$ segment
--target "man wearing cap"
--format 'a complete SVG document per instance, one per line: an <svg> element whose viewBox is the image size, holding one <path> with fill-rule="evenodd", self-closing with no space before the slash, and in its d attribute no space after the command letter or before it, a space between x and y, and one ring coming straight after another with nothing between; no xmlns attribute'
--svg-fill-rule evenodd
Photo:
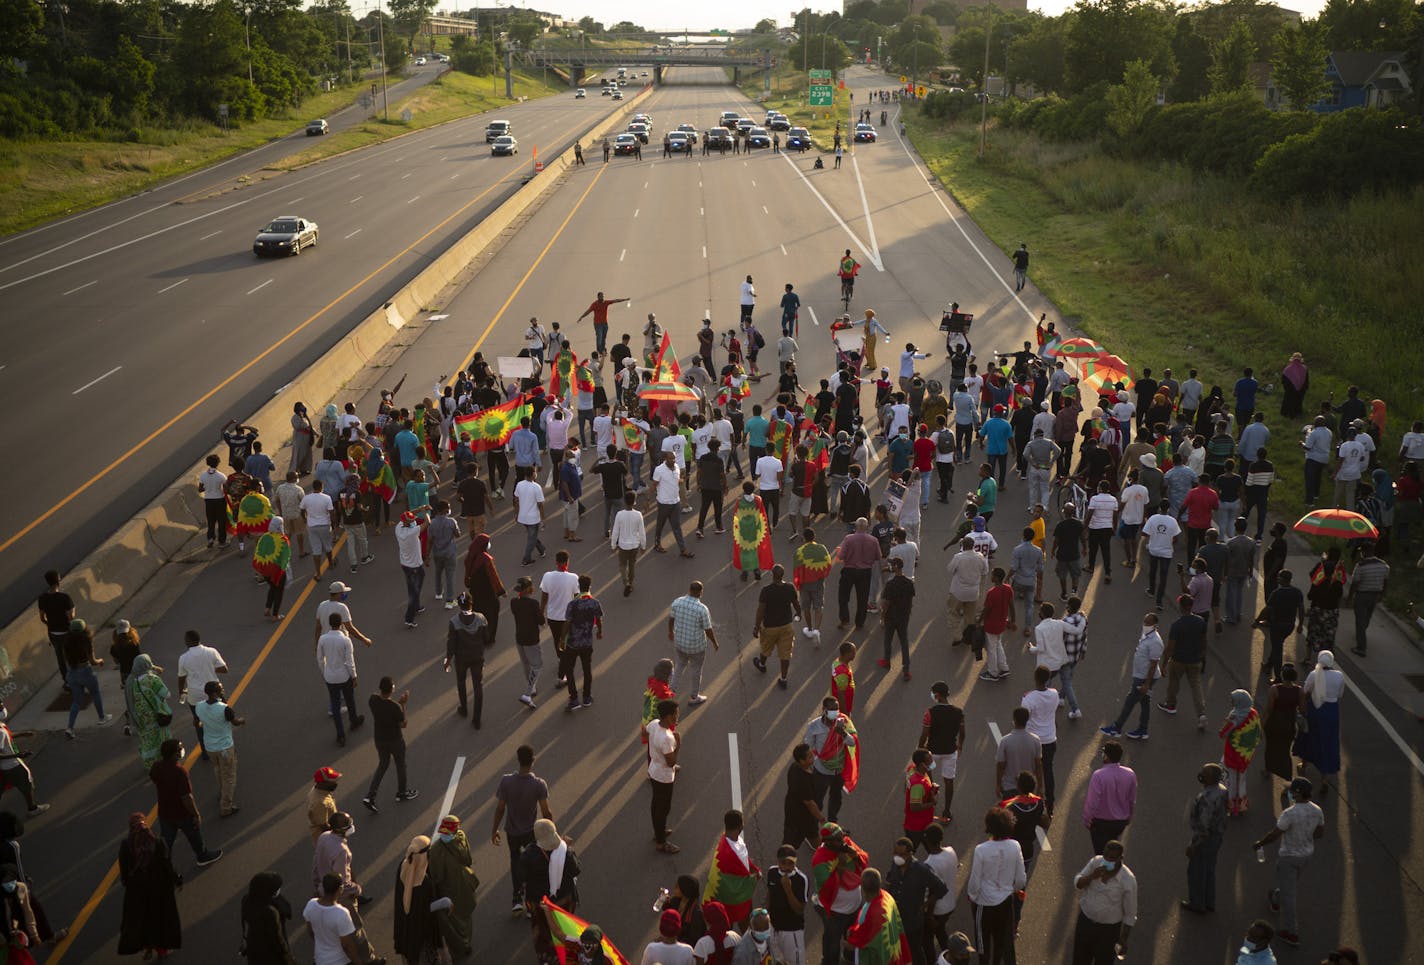
<svg viewBox="0 0 1424 965"><path fill-rule="evenodd" d="M554 822L542 817L534 823L534 841L525 848L520 856L520 871L524 886L525 911L531 922L536 954L541 962L552 962L556 959L547 917L541 908L544 897L565 911L576 912L579 901L577 878L581 870L576 852L560 834Z"/></svg>
<svg viewBox="0 0 1424 965"><path fill-rule="evenodd" d="M349 912L356 931L352 935L361 962L372 962L377 956L367 936L358 906L370 900L363 894L362 886L354 880L352 873L352 853L346 839L355 833L355 825L350 813L338 812L332 816L328 830L319 836L314 852L312 868L313 891L317 894L326 894L323 879L330 875L340 882L332 897Z"/></svg>
<svg viewBox="0 0 1424 965"><path fill-rule="evenodd" d="M450 619L447 629L446 652L443 667L446 672L455 670L458 699L457 714L462 716L470 715L473 729L480 729L483 701L482 679L485 648L491 643L488 622L475 609L473 600L469 593L461 593L457 599L458 613ZM467 703L466 675L470 678L469 699Z"/></svg>
<svg viewBox="0 0 1424 965"><path fill-rule="evenodd" d="M342 776L340 772L329 766L324 766L317 769L313 776L313 786L309 789L305 805L305 811L309 827L309 833L314 846L322 833L328 829L331 817L337 813L338 808L334 799L334 793Z"/></svg>
<svg viewBox="0 0 1424 965"><path fill-rule="evenodd" d="M479 882L472 868L472 858L468 841L457 816L450 814L441 819L429 850L428 873L435 887L435 894L450 899L451 904L446 914L438 917L442 938L453 956L457 958L469 955L471 951L471 918L476 906L476 892Z"/></svg>
<svg viewBox="0 0 1424 965"><path fill-rule="evenodd" d="M957 931L948 935L948 946L940 956L936 965L970 965L973 955L977 954L977 950L972 944L968 936L963 931Z"/></svg>
<svg viewBox="0 0 1424 965"><path fill-rule="evenodd" d="M341 629L353 639L361 641L368 648L374 641L355 627L346 599L353 588L338 579L329 584L329 598L319 604L316 611L313 636L314 649L323 633L330 629L330 615L335 612L341 616Z"/></svg>
<svg viewBox="0 0 1424 965"><path fill-rule="evenodd" d="M692 965L695 961L692 947L677 940L682 926L682 915L674 908L664 908L661 913L658 923L659 937L646 947L641 958L642 965Z"/></svg>
<svg viewBox="0 0 1424 965"><path fill-rule="evenodd" d="M423 552L423 535L429 520L410 511L402 513L394 532L398 549L399 563L404 574L407 593L407 604L404 619L406 628L416 628L416 615L426 608L419 602L425 575Z"/></svg>
<svg viewBox="0 0 1424 965"><path fill-rule="evenodd" d="M1315 842L1324 837L1324 818L1322 809L1312 801L1313 785L1307 778L1297 777L1291 783L1288 790L1293 803L1280 814L1274 827L1253 845L1258 852L1275 840L1281 841L1275 868L1275 888L1269 892L1268 897L1272 910L1279 913L1278 939L1293 947L1299 946L1297 914L1297 900L1301 876L1315 849Z"/></svg>

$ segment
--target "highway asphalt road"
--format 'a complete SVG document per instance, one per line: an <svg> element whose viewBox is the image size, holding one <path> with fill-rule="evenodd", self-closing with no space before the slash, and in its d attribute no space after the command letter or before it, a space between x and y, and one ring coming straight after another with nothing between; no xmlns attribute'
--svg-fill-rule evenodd
<svg viewBox="0 0 1424 965"><path fill-rule="evenodd" d="M215 782L207 765L194 764L194 783L211 842L229 849L221 863L197 872L182 841L177 864L190 877L180 898L188 947L226 956L237 943L239 897L257 870L280 870L295 905L306 897L310 858L301 805L313 769L329 763L345 773L337 801L356 816L355 871L375 898L366 919L378 949L389 951L395 868L411 836L430 832L447 809L461 816L474 845L481 890L475 962L531 962L527 928L509 916L506 852L488 842L495 784L522 742L536 746L561 831L573 836L583 862L581 915L600 923L634 962L656 930L649 903L682 872L705 877L723 811L741 798L753 859L768 866L778 845L788 755L824 696L835 647L845 638L867 644L857 662L856 721L864 744L862 786L847 799L840 820L884 869L901 826L903 774L934 680L946 679L969 724L948 840L967 862L993 794L993 727L1006 731L1034 661L1015 651L1009 683L982 683L968 653L948 648L941 608L952 509L933 502L925 517L909 683L876 667L878 631L837 633L831 614L819 649L799 640L786 693L752 667L751 615L758 586L735 581L726 537L691 542L696 559L646 555L632 599L619 595L616 565L600 537L601 497L591 494L572 568L592 575L608 624L595 650L595 705L568 716L546 670L537 711L516 703L519 674L508 616L486 661L484 729L455 716L451 680L440 672L446 612L429 598L417 630L402 629L403 587L389 531L376 538L376 561L346 578L355 621L376 643L356 654L363 697L385 673L410 690L410 776L420 798L398 805L388 774L375 816L359 805L376 760L366 732L336 748L308 643L319 589L303 559L282 626L265 623L247 562L230 553L201 569L143 641L172 679L184 629L198 626L232 666L228 689L250 724L239 732L238 816L218 820ZM801 372L822 374L833 360L824 328L834 309L833 264L854 233L887 267L864 272L853 307L875 306L895 336L936 352L919 367L930 376L944 371L931 311L953 296L976 313L976 340L984 347L1020 342L1046 304L1031 286L1014 299L1007 260L929 187L895 137L856 151L854 163L804 179L810 161L759 156L589 163L543 208L450 305L451 320L410 347L401 363L418 385L451 368L477 343L488 354L511 354L528 315L571 323L597 289L634 300L612 316L614 337L654 310L686 355L702 312L733 320L738 280L751 272L764 298L790 280L803 292ZM1301 950L1276 948L1282 962L1314 963L1339 940L1361 947L1367 962L1419 962L1420 779L1365 705L1351 695L1345 700L1342 786L1325 800L1326 834L1305 876ZM1221 743L1186 719L1154 713L1151 741L1127 745L1141 788L1125 857L1141 885L1141 916L1128 961L1231 963L1249 921L1264 914L1269 868L1256 865L1249 844L1273 823L1275 787L1253 774L1251 815L1232 823L1219 865L1217 914L1197 919L1177 909L1185 887L1185 811L1199 763L1220 758ZM91 909L64 962L111 962L121 901L100 882L130 813L153 802L133 746L114 729L93 731L86 718L77 743L45 736L32 766L54 810L33 822L25 840L27 866L56 921ZM1089 585L1090 652L1076 679L1085 718L1059 722L1058 814L1032 878L1018 949L1024 963L1065 963L1075 915L1070 880L1092 853L1079 815L1104 723L1120 705L1144 601L1141 578L1119 568L1113 586ZM708 659L705 706L683 712L684 747L671 824L682 853L671 858L652 851L642 753L635 733L644 682L655 661L668 653L664 608L694 577L704 581L722 649ZM1239 628L1213 639L1206 688L1214 728L1236 686L1260 692L1261 637ZM659 130L687 119L701 127L741 100L730 88L666 88L648 105ZM505 584L548 565L518 566L523 538L503 503L490 523ZM1024 516L1024 487L1011 479L992 527L1006 553ZM1415 725L1360 675L1353 675L1388 726L1412 736ZM62 718L26 708L16 727L59 728ZM774 544L778 560L791 559L783 524ZM570 324L581 353L592 346L592 333ZM757 321L773 332L777 313L764 307ZM807 942L814 957L821 929L812 921ZM951 924L969 926L963 898ZM878 494L885 472L877 461L871 475ZM376 404L370 394L355 401L364 414ZM292 929L300 959L311 947ZM829 544L838 527L819 526Z"/></svg>
<svg viewBox="0 0 1424 965"><path fill-rule="evenodd" d="M0 619L8 619L33 601L38 572L73 565L216 443L222 423L247 416L518 188L532 166L533 147L554 156L616 106L604 97L576 100L571 92L440 126L284 174L260 178L261 166L306 144L300 133L129 199L0 241L0 290L10 309L10 345L0 362L0 385L13 394L16 416L30 423L74 426L84 441L75 458L57 458L46 486L0 483L7 518L0 532ZM321 242L296 260L254 258L251 240L268 220L287 213L317 221ZM491 158L482 132L495 115L512 121L523 152L514 158ZM422 83L435 69L425 66L391 93ZM256 365L248 364L284 337L285 341ZM269 453L288 440L264 439ZM242 173L256 176L249 186L237 187Z"/></svg>

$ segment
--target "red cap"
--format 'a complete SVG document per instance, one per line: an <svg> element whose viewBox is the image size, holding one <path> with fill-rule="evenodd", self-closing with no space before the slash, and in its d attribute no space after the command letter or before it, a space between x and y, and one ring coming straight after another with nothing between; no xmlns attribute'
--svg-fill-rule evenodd
<svg viewBox="0 0 1424 965"><path fill-rule="evenodd" d="M329 766L325 766L316 770L313 778L314 784L335 783L342 777L341 773Z"/></svg>
<svg viewBox="0 0 1424 965"><path fill-rule="evenodd" d="M993 413L1002 413L1006 411L1005 405L1000 404L996 404L993 408Z"/></svg>

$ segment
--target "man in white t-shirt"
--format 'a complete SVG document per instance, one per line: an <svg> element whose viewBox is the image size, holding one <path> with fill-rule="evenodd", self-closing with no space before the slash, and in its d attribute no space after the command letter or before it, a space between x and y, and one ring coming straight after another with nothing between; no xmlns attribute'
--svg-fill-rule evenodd
<svg viewBox="0 0 1424 965"><path fill-rule="evenodd" d="M1338 448L1337 453L1339 460L1335 474L1335 505L1346 510L1354 511L1357 487L1369 462L1369 451L1359 440L1359 433L1352 427L1347 427L1344 431L1345 440Z"/></svg>
<svg viewBox="0 0 1424 965"><path fill-rule="evenodd" d="M332 613L338 613L342 618L342 628L349 636L360 641L369 648L373 641L354 626L350 610L345 601L347 595L351 590L350 586L339 580L329 584L329 597L318 605L315 618L314 635L314 646L322 634L329 630L329 618Z"/></svg>
<svg viewBox="0 0 1424 965"><path fill-rule="evenodd" d="M1147 488L1138 481L1138 470L1134 468L1127 474L1127 483L1119 496L1120 510L1118 531L1123 543L1125 566L1136 567L1138 559L1138 536L1146 516L1146 509L1150 496Z"/></svg>
<svg viewBox="0 0 1424 965"><path fill-rule="evenodd" d="M599 408L598 413L593 420L592 426L595 443L595 451L602 454L613 441L613 422L608 404Z"/></svg>
<svg viewBox="0 0 1424 965"><path fill-rule="evenodd" d="M357 930L351 913L337 901L342 885L342 879L337 874L328 874L322 877L322 895L310 899L303 910L302 916L314 943L314 965L344 965L361 959L355 936Z"/></svg>
<svg viewBox="0 0 1424 965"><path fill-rule="evenodd" d="M531 565L536 550L542 558L546 553L546 549L540 538L542 519L542 505L545 500L543 489L533 478L534 469L528 467L518 467L520 478L513 491L515 505L516 521L526 529L526 543L520 565L526 566Z"/></svg>
<svg viewBox="0 0 1424 965"><path fill-rule="evenodd" d="M1258 851L1275 840L1281 840L1276 863L1276 887L1269 893L1273 909L1279 908L1279 929L1276 935L1289 945L1298 946L1297 900L1300 878L1314 850L1314 842L1324 836L1324 821L1322 809L1311 800L1313 789L1309 779L1297 777L1290 783L1289 792L1294 803L1280 814L1275 827L1254 845Z"/></svg>
<svg viewBox="0 0 1424 965"><path fill-rule="evenodd" d="M1092 575L1100 552L1102 557L1104 582L1110 584L1112 580L1110 549L1112 536L1117 522L1118 500L1111 492L1111 486L1106 480L1098 484L1097 491L1087 502L1085 513L1085 523L1087 528L1088 548L1087 573Z"/></svg>
<svg viewBox="0 0 1424 965"><path fill-rule="evenodd" d="M398 551L399 563L405 576L408 599L405 615L405 627L416 628L416 614L426 609L419 601L425 575L423 535L428 525L428 520L410 511L401 514L400 520L394 530Z"/></svg>
<svg viewBox="0 0 1424 965"><path fill-rule="evenodd" d="M299 504L304 525L307 531L314 564L314 578L320 575L323 555L329 568L334 564L334 538L332 526L332 515L335 507L331 496L323 491L324 486L322 480L314 478L311 483L312 491L303 496Z"/></svg>
<svg viewBox="0 0 1424 965"><path fill-rule="evenodd" d="M1029 711L1028 731L1040 740L1042 761L1044 801L1047 813L1051 815L1053 811L1056 784L1053 769L1053 762L1056 749L1056 713L1059 708L1059 691L1048 686L1052 673L1047 666L1039 665L1034 672L1035 688L1026 692L1022 697L1021 705Z"/></svg>
<svg viewBox="0 0 1424 965"><path fill-rule="evenodd" d="M711 424L712 434L721 444L718 453L725 470L733 453L732 441L733 437L733 427L731 422L719 409L714 411L714 419Z"/></svg>
<svg viewBox="0 0 1424 965"><path fill-rule="evenodd" d="M1170 514L1170 501L1162 500L1157 513L1147 518L1142 527L1142 539L1149 555L1149 581L1148 592L1155 596L1156 610L1161 613L1176 542L1181 533L1181 527L1175 517Z"/></svg>
<svg viewBox="0 0 1424 965"><path fill-rule="evenodd" d="M203 759L208 759L207 749L202 744L202 728L195 709L196 703L203 702L206 684L218 680L218 675L228 673L228 668L220 652L215 648L202 644L198 630L187 630L184 637L186 649L178 660L178 700L189 705L195 729L198 733ZM191 701L186 700L190 689L197 697Z"/></svg>
<svg viewBox="0 0 1424 965"><path fill-rule="evenodd" d="M531 317L524 336L525 347L529 356L536 359L542 367L544 363L545 341L545 332L536 317Z"/></svg>
<svg viewBox="0 0 1424 965"><path fill-rule="evenodd" d="M758 492L766 509L771 529L775 529L779 518L779 498L781 494L784 467L780 459L769 453L760 457L753 468L753 475L757 478Z"/></svg>
<svg viewBox="0 0 1424 965"><path fill-rule="evenodd" d="M675 730L679 712L679 703L674 699L659 701L655 709L657 717L646 725L645 730L648 737L649 762L647 770L652 789L651 817L657 850L676 854L679 849L668 841L667 819L670 813L681 740L681 734Z"/></svg>
<svg viewBox="0 0 1424 965"><path fill-rule="evenodd" d="M567 635L567 613L569 604L578 594L578 574L569 571L570 555L567 550L559 549L555 557L556 569L545 573L540 581L541 601L541 612L550 630L557 654L562 655ZM563 686L564 678L560 676L556 685Z"/></svg>
<svg viewBox="0 0 1424 965"><path fill-rule="evenodd" d="M1122 433L1124 446L1130 441L1133 422L1136 410L1135 406L1129 399L1127 391L1119 390L1116 395L1117 400L1111 408L1110 414L1119 421L1119 429Z"/></svg>
<svg viewBox="0 0 1424 965"><path fill-rule="evenodd" d="M654 552L666 552L660 543L664 525L670 525L681 556L690 559L694 554L687 551L680 524L681 486L681 475L676 466L674 452L665 450L662 455L663 461L652 473L657 510L654 538Z"/></svg>

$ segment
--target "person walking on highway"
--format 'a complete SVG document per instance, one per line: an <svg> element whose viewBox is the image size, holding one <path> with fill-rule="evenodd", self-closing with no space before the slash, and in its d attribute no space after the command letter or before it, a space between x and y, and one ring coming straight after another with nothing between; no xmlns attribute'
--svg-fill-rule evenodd
<svg viewBox="0 0 1424 965"><path fill-rule="evenodd" d="M576 323L580 322L587 316L592 314L596 341L596 350L601 353L605 351L609 325L608 316L609 308L613 305L629 301L629 297L623 297L608 299L600 290L594 300L576 320Z"/></svg>
<svg viewBox="0 0 1424 965"><path fill-rule="evenodd" d="M405 626L412 629L417 627L416 615L426 609L419 600L425 577L425 567L422 549L425 532L429 524L427 519L408 510L402 514L394 532L396 540L400 565L404 575L407 594L407 604L404 617Z"/></svg>
<svg viewBox="0 0 1424 965"><path fill-rule="evenodd" d="M450 620L447 629L446 654L443 667L447 673L454 667L458 698L457 715L470 716L473 729L480 730L482 716L484 651L492 642L487 619L476 611L474 601L469 593L461 593L457 601L458 611ZM470 689L467 700L466 675L470 677Z"/></svg>
<svg viewBox="0 0 1424 965"><path fill-rule="evenodd" d="M1073 936L1073 965L1109 965L1126 956L1129 935L1137 920L1138 891L1136 877L1123 861L1123 844L1114 839L1106 843L1101 852L1089 861L1074 879L1074 886L1078 894L1078 914Z"/></svg>
<svg viewBox="0 0 1424 965"><path fill-rule="evenodd" d="M1280 814L1274 827L1253 845L1258 854L1271 842L1281 840L1275 868L1275 887L1267 893L1272 910L1279 913L1279 929L1276 936L1292 948L1299 945L1297 913L1297 900L1301 876L1315 849L1315 842L1324 837L1324 818L1322 809L1312 801L1313 786L1308 779L1297 777L1290 783L1289 792L1293 804Z"/></svg>
<svg viewBox="0 0 1424 965"><path fill-rule="evenodd" d="M208 850L201 831L202 816L194 798L189 774L182 762L184 751L181 741L173 737L164 741L160 749L160 759L149 769L149 778L155 787L160 834L170 850L178 834L181 830L191 846L199 868L211 864L222 857L223 849Z"/></svg>
<svg viewBox="0 0 1424 965"><path fill-rule="evenodd" d="M636 494L630 490L623 494L623 507L614 518L609 536L610 546L617 554L620 576L623 582L623 593L625 597L631 595L634 583L637 559L641 552L646 549L646 533L644 515L636 509Z"/></svg>
<svg viewBox="0 0 1424 965"><path fill-rule="evenodd" d="M1013 271L1015 282L1015 292L1022 291L1026 284L1026 275L1029 263L1029 254L1026 244L1021 243L1019 247L1011 256L1014 266Z"/></svg>
<svg viewBox="0 0 1424 965"><path fill-rule="evenodd" d="M549 802L548 784L533 772L535 754L531 745L518 746L516 753L518 769L501 777L496 789L496 804L491 829L490 841L495 847L500 844L502 821L510 862L510 873L513 895L511 915L518 916L525 912L525 891L520 859L521 852L534 842L535 825L540 816L552 822L553 816Z"/></svg>
<svg viewBox="0 0 1424 965"><path fill-rule="evenodd" d="M227 516L227 502L225 486L227 477L219 470L220 458L214 454L206 458L206 469L198 477L197 488L204 502L207 531L207 544L209 549L213 549L215 542L219 550L226 547L228 527Z"/></svg>
<svg viewBox="0 0 1424 965"><path fill-rule="evenodd" d="M592 706L592 674L591 663L594 638L603 639L603 607L591 593L592 579L587 573L577 576L577 595L566 606L567 626L564 648L560 656L559 676L566 681L569 698L566 710L571 711ZM581 702L574 676L575 663L582 663L583 693Z"/></svg>
<svg viewBox="0 0 1424 965"><path fill-rule="evenodd" d="M379 682L379 691L368 698L368 704L373 722L373 740L378 756L378 763L366 796L361 803L373 813L379 813L376 798L380 784L393 759L396 767L398 787L396 801L401 802L415 799L420 792L407 786L406 745L403 732L407 725L405 709L409 698L409 690L404 690L399 697L393 698L394 682L390 676L383 676Z"/></svg>
<svg viewBox="0 0 1424 965"><path fill-rule="evenodd" d="M659 701L656 709L657 717L646 726L645 731L648 738L649 763L647 768L651 789L650 815L655 837L655 850L667 854L677 854L681 849L668 840L667 820L670 813L677 772L681 740L681 734L675 730L679 713L679 703L674 699Z"/></svg>
<svg viewBox="0 0 1424 965"><path fill-rule="evenodd" d="M609 140L605 137L602 143L603 162L606 164L610 160L611 146Z"/></svg>
<svg viewBox="0 0 1424 965"><path fill-rule="evenodd" d="M220 795L220 817L229 817L240 809L234 802L237 771L237 758L232 729L246 724L246 719L236 714L226 702L222 682L213 679L204 686L205 701L195 706L194 712L202 725L205 745L216 774Z"/></svg>
<svg viewBox="0 0 1424 965"><path fill-rule="evenodd" d="M785 569L780 563L772 567L770 584L762 589L759 595L752 636L760 639L760 655L753 658L752 663L758 671L765 673L768 658L774 649L778 654L780 666L779 687L785 691L788 687L788 672L794 648L793 610L797 621L803 618L796 588L784 579Z"/></svg>
<svg viewBox="0 0 1424 965"><path fill-rule="evenodd" d="M584 166L585 162L582 149L581 142L576 141L574 145L575 165Z"/></svg>
<svg viewBox="0 0 1424 965"><path fill-rule="evenodd" d="M1200 767L1197 778L1202 788L1193 799L1189 811L1190 842L1186 850L1187 858L1188 897L1181 900L1180 905L1183 909L1200 914L1215 910L1216 890L1216 864L1228 822L1228 792L1222 781L1223 772L1221 766L1213 761Z"/></svg>
<svg viewBox="0 0 1424 965"><path fill-rule="evenodd" d="M351 729L355 730L364 724L365 717L357 713L355 701L356 672L353 647L350 638L342 629L342 616L333 612L328 619L329 629L319 639L317 645L317 662L327 688L329 701L329 712L336 728L338 745L345 746L346 740L341 714L341 700L345 700Z"/></svg>
<svg viewBox="0 0 1424 965"><path fill-rule="evenodd" d="M305 804L305 813L308 823L308 828L313 846L329 825L330 818L339 810L334 799L334 794L343 775L330 766L324 766L317 769L313 776L313 786L309 789Z"/></svg>
<svg viewBox="0 0 1424 965"><path fill-rule="evenodd" d="M672 689L676 692L684 690L678 685L684 673L688 674L690 685L685 692L689 693L689 705L697 706L708 699L700 692L707 642L711 643L715 653L719 648L708 608L701 600L704 587L701 581L695 580L690 583L688 594L677 598L671 603L668 621L668 638L674 645L674 668L670 683Z"/></svg>
<svg viewBox="0 0 1424 965"><path fill-rule="evenodd" d="M652 476L654 485L657 513L654 535L654 551L660 553L666 552L661 543L662 531L665 524L669 525L679 549L679 555L684 558L692 558L695 554L687 550L680 524L681 508L681 476L677 468L675 452L666 449L663 453L663 463L653 470Z"/></svg>
<svg viewBox="0 0 1424 965"><path fill-rule="evenodd" d="M1121 839L1134 814L1137 795L1137 778L1132 769L1122 764L1123 748L1119 741L1111 739L1104 742L1102 749L1103 764L1091 774L1083 809L1083 825L1089 830L1094 853L1101 854L1110 840Z"/></svg>

